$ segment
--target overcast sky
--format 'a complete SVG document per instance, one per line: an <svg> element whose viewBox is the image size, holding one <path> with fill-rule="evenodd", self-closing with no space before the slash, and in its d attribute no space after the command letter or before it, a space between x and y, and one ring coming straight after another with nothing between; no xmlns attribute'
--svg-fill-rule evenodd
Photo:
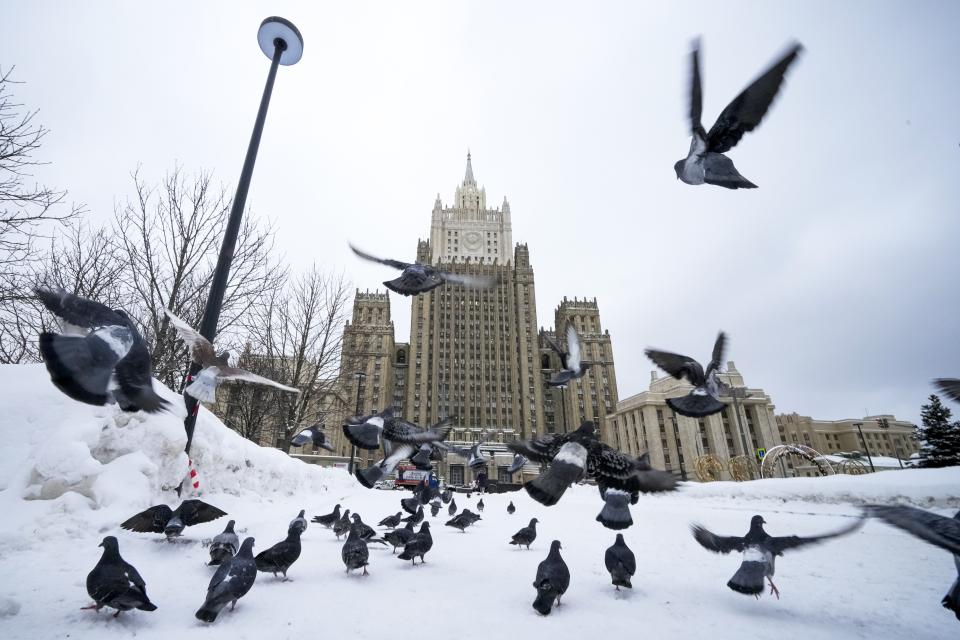
<svg viewBox="0 0 960 640"><path fill-rule="evenodd" d="M492 206L511 200L514 242L528 242L535 271L539 324L552 326L554 308L564 295L597 297L603 324L612 334L621 399L646 389L652 364L641 353L649 345L707 359L717 330L729 332L729 353L750 386L764 388L781 411L835 419L887 412L916 422L934 376L960 376L960 250L959 2L732 2L719 3L551 2L268 2L10 2L0 23L0 66L16 65L17 95L51 131L43 146L41 179L87 205L92 221L108 221L115 203L132 194L130 172L140 163L144 177L156 182L177 162L190 172L205 168L234 190L269 64L255 43L261 19L278 14L295 22L306 40L302 62L280 69L248 201L255 215L274 220L285 257L297 269L312 263L345 271L356 287L373 288L394 275L389 269L358 261L347 249L348 239L375 253L412 260L418 238L429 237L430 212L437 192L448 205L463 174L467 148ZM761 188L749 192L677 183L671 166L688 151L687 92L689 42L701 34L705 125L793 39L807 47L762 126L729 152L741 172ZM390 295L398 341L409 337L409 303Z"/></svg>

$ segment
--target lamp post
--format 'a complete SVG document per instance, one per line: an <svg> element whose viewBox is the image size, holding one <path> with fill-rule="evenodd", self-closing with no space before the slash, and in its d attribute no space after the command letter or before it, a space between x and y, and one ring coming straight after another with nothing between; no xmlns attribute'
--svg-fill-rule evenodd
<svg viewBox="0 0 960 640"><path fill-rule="evenodd" d="M749 449L747 443L746 437L742 422L739 401L751 396L744 387L730 387L729 392L734 404L735 414L743 448L743 455L748 455Z"/></svg>
<svg viewBox="0 0 960 640"><path fill-rule="evenodd" d="M246 199L277 71L279 65L290 66L299 61L303 51L303 39L296 27L291 22L279 17L270 17L261 22L257 38L261 49L267 57L271 59L271 64L235 194L200 326L198 332L212 343L215 339L218 322ZM187 439L185 450L189 455L200 402L184 392L184 397L187 415L184 422ZM200 371L200 364L192 363L186 381L190 381ZM182 484L177 490L179 496Z"/></svg>
<svg viewBox="0 0 960 640"><path fill-rule="evenodd" d="M669 419L673 422L675 442L675 444L677 451L677 460L680 468L681 480L686 482L688 478L683 462L681 445L679 435L678 421L676 416L669 416Z"/></svg>
<svg viewBox="0 0 960 640"><path fill-rule="evenodd" d="M357 379L356 410L357 417L361 416L362 409L361 404L361 385L362 381L366 376L365 372L358 371L354 374ZM354 473L356 449L356 444L351 444L351 458L348 470L350 474Z"/></svg>
<svg viewBox="0 0 960 640"><path fill-rule="evenodd" d="M875 470L870 452L861 429L863 422L857 422L853 423L857 428L861 442L862 443L870 464L871 472L875 472Z"/></svg>

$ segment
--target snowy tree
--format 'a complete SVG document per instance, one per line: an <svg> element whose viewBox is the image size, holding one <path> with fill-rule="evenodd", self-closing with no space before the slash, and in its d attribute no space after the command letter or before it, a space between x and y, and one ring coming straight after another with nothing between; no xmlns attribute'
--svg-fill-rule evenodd
<svg viewBox="0 0 960 640"><path fill-rule="evenodd" d="M929 403L921 407L922 426L918 427L918 437L921 443L919 461L917 466L929 468L960 465L960 421L950 421L952 413L948 407L944 406L937 395L933 394L929 396Z"/></svg>

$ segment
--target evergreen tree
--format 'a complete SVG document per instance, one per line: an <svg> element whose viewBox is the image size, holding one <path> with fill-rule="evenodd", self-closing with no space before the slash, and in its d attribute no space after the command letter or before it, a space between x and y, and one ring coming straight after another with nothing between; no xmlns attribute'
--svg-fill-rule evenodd
<svg viewBox="0 0 960 640"><path fill-rule="evenodd" d="M921 441L919 467L930 468L960 465L960 421L950 422L952 411L943 405L937 395L930 395L928 404L921 406L922 427L918 427L918 435Z"/></svg>

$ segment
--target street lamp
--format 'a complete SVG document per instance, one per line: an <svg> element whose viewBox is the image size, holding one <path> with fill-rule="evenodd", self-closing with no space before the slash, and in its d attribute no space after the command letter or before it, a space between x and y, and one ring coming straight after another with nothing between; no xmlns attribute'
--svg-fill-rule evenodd
<svg viewBox="0 0 960 640"><path fill-rule="evenodd" d="M863 424L862 422L853 423L857 428L861 442L867 455L871 470L871 472L876 472L873 464L871 455L863 434L861 428Z"/></svg>
<svg viewBox="0 0 960 640"><path fill-rule="evenodd" d="M361 385L362 381L366 376L365 372L358 371L354 374L357 379L356 410L356 414L358 418L361 416L362 409L361 404ZM356 449L356 444L351 444L351 458L348 470L350 474L354 473Z"/></svg>
<svg viewBox="0 0 960 640"><path fill-rule="evenodd" d="M279 17L269 17L261 23L257 37L261 50L272 60L245 158L217 262L210 290L198 332L212 343L215 337L218 322L246 199L277 71L279 65L289 66L299 61L303 51L303 40L301 34L291 22ZM189 455L200 402L184 392L187 415L184 422L187 439L185 450ZM200 371L201 365L193 363L189 369L188 382Z"/></svg>
<svg viewBox="0 0 960 640"><path fill-rule="evenodd" d="M743 454L746 456L750 450L748 447L745 432L742 421L741 416L739 400L744 399L750 396L745 387L729 387L728 390L733 401L738 428L742 442Z"/></svg>
<svg viewBox="0 0 960 640"><path fill-rule="evenodd" d="M668 416L673 423L675 440L675 444L677 451L677 460L680 468L681 478L682 482L688 479L683 462L681 445L679 435L678 422L676 416Z"/></svg>

